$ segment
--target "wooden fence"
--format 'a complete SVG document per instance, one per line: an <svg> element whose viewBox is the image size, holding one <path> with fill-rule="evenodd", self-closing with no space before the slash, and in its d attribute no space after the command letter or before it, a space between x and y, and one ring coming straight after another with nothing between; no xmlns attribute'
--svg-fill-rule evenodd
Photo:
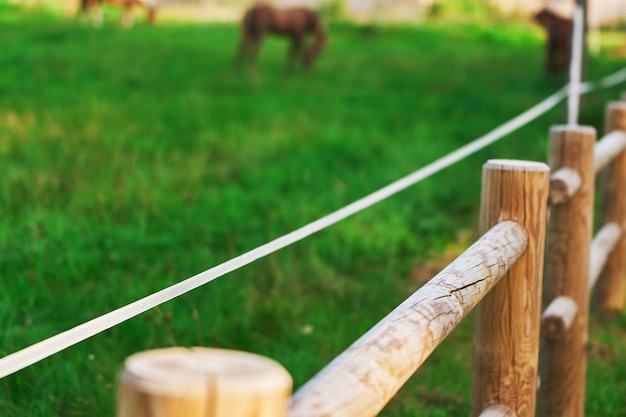
<svg viewBox="0 0 626 417"><path fill-rule="evenodd" d="M623 310L626 257L626 132L626 102L612 102L607 106L605 136L596 143L596 129L582 126L555 126L550 131L549 164L528 161L492 160L484 164L479 240L429 282L419 289L291 396L291 378L279 364L256 355L216 349L168 349L141 353L128 359L120 380L118 417L201 417L360 417L375 416L445 338L473 308L477 306L470 417L539 416L583 417L587 352L590 294L595 285L595 304L601 314ZM596 175L605 167L600 183L602 200L597 234L593 236Z"/></svg>

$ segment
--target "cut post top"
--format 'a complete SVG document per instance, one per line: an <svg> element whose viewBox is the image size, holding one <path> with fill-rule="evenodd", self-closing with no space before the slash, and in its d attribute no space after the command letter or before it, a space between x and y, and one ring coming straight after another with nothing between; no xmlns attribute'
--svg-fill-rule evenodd
<svg viewBox="0 0 626 417"><path fill-rule="evenodd" d="M596 130L593 126L579 125L555 125L550 128L550 134L576 133L583 135L596 135Z"/></svg>
<svg viewBox="0 0 626 417"><path fill-rule="evenodd" d="M551 171L547 164L540 162L519 160L499 159L493 159L486 162L483 167L486 169L498 169L508 171L523 171L546 172Z"/></svg>
<svg viewBox="0 0 626 417"><path fill-rule="evenodd" d="M610 110L614 110L612 109L626 111L626 101L610 101L607 105L607 109Z"/></svg>
<svg viewBox="0 0 626 417"><path fill-rule="evenodd" d="M158 395L177 395L190 396L206 394L207 383L218 380L221 387L244 384L247 391L263 392L272 391L291 390L292 380L288 372L278 363L268 358L251 353L221 349L193 347L195 348L174 348L150 350L133 355L126 359L125 368L120 378L127 384L130 384L140 391Z"/></svg>

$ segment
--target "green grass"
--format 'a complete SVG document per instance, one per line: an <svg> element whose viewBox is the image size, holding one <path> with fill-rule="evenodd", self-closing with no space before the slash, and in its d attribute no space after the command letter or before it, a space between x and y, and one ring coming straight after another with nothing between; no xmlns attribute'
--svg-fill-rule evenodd
<svg viewBox="0 0 626 417"><path fill-rule="evenodd" d="M182 280L337 209L467 143L551 94L564 80L543 77L541 35L535 28L511 22L453 25L440 22L414 28L390 27L363 28L342 24L330 27L331 43L312 74L286 76L281 72L285 43L268 38L261 55L258 79L231 71L238 29L231 25L138 25L127 32L110 20L99 30L39 12L26 13L0 0L0 355L5 355ZM412 273L414 267L469 233L475 236L481 166L488 158L545 159L547 128L565 119L562 106L507 138L428 180L333 227L0 381L1 416L114 416L116 376L125 357L137 351L170 346L216 346L256 352L276 359L290 371L298 387L422 284ZM470 319L451 335L385 411L384 416L447 416L467 414L470 385L472 324ZM616 365L625 361L622 317L594 327L590 362L588 404L590 415L619 416L624 414L625 368ZM620 93L615 89L588 96L580 122L600 126L605 102ZM602 55L591 60L587 71L591 79L617 70L622 62Z"/></svg>

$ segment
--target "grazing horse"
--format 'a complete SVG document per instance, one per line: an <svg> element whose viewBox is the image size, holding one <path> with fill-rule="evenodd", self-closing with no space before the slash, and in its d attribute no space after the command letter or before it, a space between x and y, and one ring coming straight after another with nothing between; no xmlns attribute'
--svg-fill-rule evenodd
<svg viewBox="0 0 626 417"><path fill-rule="evenodd" d="M287 56L286 69L290 71L299 60L305 70L309 70L317 57L326 45L327 41L327 36L319 17L315 12L307 8L299 7L280 9L261 3L255 5L246 12L241 23L241 39L236 58L237 67L247 60L250 67L255 67L258 53L263 39L266 34L273 34L289 38L291 42L291 46ZM306 40L308 35L314 35L313 41L308 46Z"/></svg>
<svg viewBox="0 0 626 417"><path fill-rule="evenodd" d="M571 50L572 24L572 20L561 17L548 9L544 8L534 15L534 20L546 29L547 33L546 54L546 69L547 73L558 73L564 71L568 66Z"/></svg>
<svg viewBox="0 0 626 417"><path fill-rule="evenodd" d="M124 10L124 15L122 21L122 25L127 28L131 27L134 23L133 6L139 6L146 9L147 16L147 20L150 24L154 24L156 20L156 7L151 0L81 0L81 11L84 16L89 16L95 25L98 26L102 24L102 12L101 7L103 3L115 6L122 7Z"/></svg>

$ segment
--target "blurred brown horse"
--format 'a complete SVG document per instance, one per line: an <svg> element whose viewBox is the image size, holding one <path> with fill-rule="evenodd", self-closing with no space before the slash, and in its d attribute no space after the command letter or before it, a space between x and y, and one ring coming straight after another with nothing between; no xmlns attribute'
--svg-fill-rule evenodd
<svg viewBox="0 0 626 417"><path fill-rule="evenodd" d="M127 28L133 26L134 20L133 7L138 6L146 9L147 16L147 20L150 24L154 24L156 20L156 7L151 0L81 0L81 11L83 15L91 18L94 25L98 26L102 24L102 12L101 8L103 3L106 4L124 8L124 15L122 21L122 25Z"/></svg>
<svg viewBox="0 0 626 417"><path fill-rule="evenodd" d="M255 67L259 50L263 39L266 34L273 34L289 38L291 43L286 62L286 69L290 70L300 61L305 70L309 70L327 43L327 36L319 17L315 12L307 8L299 7L280 9L261 3L252 7L245 13L241 25L241 39L236 58L236 65L239 66L246 61L251 68ZM307 35L313 35L313 41L307 46Z"/></svg>
<svg viewBox="0 0 626 417"><path fill-rule="evenodd" d="M564 72L568 65L570 60L572 29L572 20L560 16L545 7L533 16L535 22L544 27L547 33L546 48L546 73L555 73Z"/></svg>

